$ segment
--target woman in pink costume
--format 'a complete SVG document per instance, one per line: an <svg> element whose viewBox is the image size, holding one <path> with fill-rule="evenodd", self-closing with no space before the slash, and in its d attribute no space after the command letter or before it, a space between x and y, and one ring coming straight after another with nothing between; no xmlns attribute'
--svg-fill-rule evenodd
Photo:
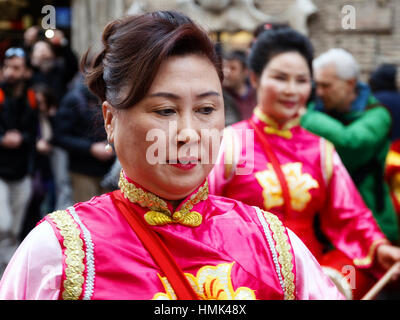
<svg viewBox="0 0 400 320"><path fill-rule="evenodd" d="M341 299L342 295L325 275L312 255L296 235L284 227L276 216L237 201L209 195L207 178L219 150L209 143L209 131L217 131L217 147L219 147L224 120L220 62L206 33L183 14L161 11L117 20L108 24L103 33L103 50L94 60L86 75L89 87L103 102L102 109L109 143L113 144L122 167L118 190L48 215L27 237L16 252L4 274L0 286L0 298L7 299Z"/></svg>
<svg viewBox="0 0 400 320"><path fill-rule="evenodd" d="M265 31L253 46L249 56L249 64L252 71L251 79L258 92L258 104L255 109L252 118L235 124L225 130L223 144L218 161L209 177L210 193L225 196L268 211L276 215L290 229L298 235L329 274L339 286L347 298L360 298L376 279L370 273L360 272L361 268L370 271L377 278L396 261L400 259L400 249L391 245L380 230L371 213L364 203L331 143L307 131L300 126L300 112L305 106L311 92L312 46L308 39L290 28L285 29ZM314 232L316 219L318 215L321 231L337 249L326 254L322 239Z"/></svg>

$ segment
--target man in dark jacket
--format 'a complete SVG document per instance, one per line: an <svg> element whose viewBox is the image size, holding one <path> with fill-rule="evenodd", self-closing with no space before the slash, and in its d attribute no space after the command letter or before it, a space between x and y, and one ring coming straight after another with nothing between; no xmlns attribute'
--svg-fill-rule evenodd
<svg viewBox="0 0 400 320"><path fill-rule="evenodd" d="M396 82L397 72L397 66L392 64L381 64L371 75L369 81L370 86L372 91L374 95L384 106L388 108L392 116L391 140L394 141L400 138L400 93L397 88Z"/></svg>
<svg viewBox="0 0 400 320"><path fill-rule="evenodd" d="M11 48L6 51L3 70L4 82L0 86L0 235L1 247L6 247L12 243L16 243L31 195L32 189L30 173L31 173L33 155L38 123L34 93L27 85L31 72L27 62L26 55L22 48Z"/></svg>
<svg viewBox="0 0 400 320"><path fill-rule="evenodd" d="M73 193L74 202L80 202L89 200L92 196L99 195L106 191L101 187L100 183L103 177L110 169L115 157L113 153L110 153L105 150L106 143L106 135L101 116L101 108L97 99L93 96L85 85L81 82L62 99L55 121L56 133L56 143L66 150L69 155L69 168Z"/></svg>

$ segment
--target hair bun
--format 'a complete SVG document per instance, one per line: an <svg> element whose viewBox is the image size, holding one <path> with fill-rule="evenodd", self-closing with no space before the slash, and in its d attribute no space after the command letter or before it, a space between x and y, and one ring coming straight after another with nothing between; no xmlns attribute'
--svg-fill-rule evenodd
<svg viewBox="0 0 400 320"><path fill-rule="evenodd" d="M116 20L109 22L105 27L103 31L102 38L102 42L104 47L107 49L109 45L109 39L111 35L113 35L118 28L121 24L121 20L117 19Z"/></svg>
<svg viewBox="0 0 400 320"><path fill-rule="evenodd" d="M91 48L86 52L82 58L81 63L81 69L86 79L86 84L91 91L103 101L107 100L105 96L106 88L106 84L103 78L103 74L104 70L103 61L105 57L106 52L106 48L103 47L101 51L96 55L95 50Z"/></svg>

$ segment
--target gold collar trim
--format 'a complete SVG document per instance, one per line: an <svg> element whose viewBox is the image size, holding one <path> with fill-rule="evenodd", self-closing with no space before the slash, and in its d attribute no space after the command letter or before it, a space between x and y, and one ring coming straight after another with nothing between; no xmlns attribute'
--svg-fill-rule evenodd
<svg viewBox="0 0 400 320"><path fill-rule="evenodd" d="M138 204L142 207L150 209L145 215L144 217L147 223L151 225L162 225L174 223L178 223L187 226L196 227L200 225L202 221L202 215L195 211L191 211L194 206L201 201L208 199L209 189L207 180L188 200L186 200L178 211L172 213L168 206L167 202L150 192L147 192L131 183L127 180L122 170L121 170L119 182L119 186L122 193L130 202Z"/></svg>
<svg viewBox="0 0 400 320"><path fill-rule="evenodd" d="M262 122L268 126L264 127L264 132L268 134L274 134L282 137L287 139L291 139L292 137L292 132L289 130L295 127L300 125L300 118L299 116L286 122L283 126L280 127L278 123L273 119L264 113L263 113L259 107L254 108L254 115Z"/></svg>

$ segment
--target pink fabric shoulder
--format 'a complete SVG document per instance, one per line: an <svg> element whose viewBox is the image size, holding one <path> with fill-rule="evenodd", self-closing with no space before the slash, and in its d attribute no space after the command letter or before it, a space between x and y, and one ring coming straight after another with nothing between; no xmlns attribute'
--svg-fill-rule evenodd
<svg viewBox="0 0 400 320"><path fill-rule="evenodd" d="M44 221L30 232L18 248L7 267L0 283L0 300L57 300L59 296L60 290L62 271L62 252L57 238L50 224Z"/></svg>

